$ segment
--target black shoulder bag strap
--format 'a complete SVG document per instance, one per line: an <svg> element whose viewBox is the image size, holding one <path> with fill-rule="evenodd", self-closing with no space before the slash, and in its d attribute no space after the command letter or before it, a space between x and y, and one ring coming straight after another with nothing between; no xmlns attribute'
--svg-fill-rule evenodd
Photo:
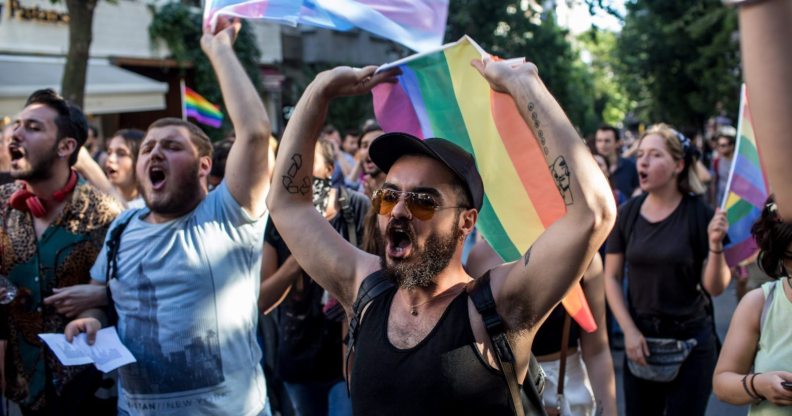
<svg viewBox="0 0 792 416"><path fill-rule="evenodd" d="M359 334L362 316L365 307L377 297L389 289L393 287L393 282L386 277L382 270L371 274L363 280L357 294L356 299L352 306L352 315L349 320L349 326L346 357L346 366L345 373L347 377L347 386L348 394L351 395L350 377L349 368L351 354L355 348L358 334Z"/></svg>
<svg viewBox="0 0 792 416"><path fill-rule="evenodd" d="M354 214L349 199L349 194L345 187L346 186L339 186L339 192L338 201L340 205L342 215L347 226L348 234L348 240L353 246L358 247L358 241Z"/></svg>
<svg viewBox="0 0 792 416"><path fill-rule="evenodd" d="M524 409L521 397L519 380L516 372L514 355L506 335L506 330L502 319L496 310L496 306L490 284L489 271L472 283L469 294L477 310L481 315L491 341L492 346L509 390L515 415L546 415L540 394L544 386L544 375L535 357L531 353L529 367L529 381L524 389L528 398L527 409Z"/></svg>
<svg viewBox="0 0 792 416"><path fill-rule="evenodd" d="M106 271L105 276L107 303L107 316L110 325L115 325L119 319L115 308L111 290L110 289L110 280L117 278L118 268L118 262L117 258L120 247L121 237L124 231L134 216L137 215L138 210L134 210L130 215L110 230L110 237L106 243Z"/></svg>

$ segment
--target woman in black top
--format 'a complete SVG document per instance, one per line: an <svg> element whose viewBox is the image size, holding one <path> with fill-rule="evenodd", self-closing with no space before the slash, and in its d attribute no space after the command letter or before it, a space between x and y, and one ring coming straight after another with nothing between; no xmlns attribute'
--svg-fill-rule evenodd
<svg viewBox="0 0 792 416"><path fill-rule="evenodd" d="M716 337L714 333L707 294L718 295L724 291L731 277L723 255L723 242L728 226L725 214L719 210L714 213L698 195L705 191L693 169L695 158L692 142L665 124L659 124L652 127L640 138L637 155L637 166L641 189L646 194L633 198L620 208L616 224L607 243L605 270L607 300L624 333L626 357L624 376L625 399L627 415L704 415L711 388L711 380L716 358ZM697 343L672 381L660 382L638 377L629 369L627 360L632 361L636 373L641 373L650 358L648 337L683 340L695 339ZM626 262L629 291L625 300L621 281Z"/></svg>

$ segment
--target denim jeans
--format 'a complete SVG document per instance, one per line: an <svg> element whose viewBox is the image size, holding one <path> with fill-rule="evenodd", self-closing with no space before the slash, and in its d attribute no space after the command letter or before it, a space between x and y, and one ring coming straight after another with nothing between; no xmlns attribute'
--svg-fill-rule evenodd
<svg viewBox="0 0 792 416"><path fill-rule="evenodd" d="M348 396L345 382L342 380L335 382L288 383L284 383L297 416L351 416L352 413L351 402Z"/></svg>
<svg viewBox="0 0 792 416"><path fill-rule="evenodd" d="M689 328L678 328L674 330L664 330L656 331L637 320L636 321L644 336L683 339L695 337L700 341L681 366L678 376L670 382L656 382L637 378L628 370L626 353L623 373L626 416L649 416L653 415L664 416L703 416L712 390L712 377L717 359L716 339L712 329L712 322L708 319Z"/></svg>

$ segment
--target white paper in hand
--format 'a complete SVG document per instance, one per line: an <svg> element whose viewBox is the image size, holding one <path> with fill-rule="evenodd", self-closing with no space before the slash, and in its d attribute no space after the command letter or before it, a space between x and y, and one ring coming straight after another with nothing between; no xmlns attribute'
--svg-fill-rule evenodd
<svg viewBox="0 0 792 416"><path fill-rule="evenodd" d="M122 344L114 327L110 327L98 330L94 345L88 345L86 335L82 333L75 337L72 343L67 342L64 335L52 333L38 335L46 343L64 365L78 365L92 363L101 371L106 373L122 366L136 361L130 351Z"/></svg>

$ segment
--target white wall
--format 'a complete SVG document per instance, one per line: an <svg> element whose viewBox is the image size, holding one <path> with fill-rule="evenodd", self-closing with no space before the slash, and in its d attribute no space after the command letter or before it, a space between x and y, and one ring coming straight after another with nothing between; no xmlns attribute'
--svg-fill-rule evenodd
<svg viewBox="0 0 792 416"><path fill-rule="evenodd" d="M141 0L119 0L113 4L104 0L100 0L95 11L93 29L93 39L91 47L91 57L117 56L139 58L161 58L167 55L167 49L163 45L159 51L152 50L148 34L148 27L152 19L147 3ZM0 17L0 53L41 54L65 55L68 47L68 25L64 23L29 21L10 17L10 5L12 0L1 0L2 4L2 13ZM44 10L65 13L66 9L63 1L53 5L49 0L18 0L21 6L27 8L39 7Z"/></svg>

